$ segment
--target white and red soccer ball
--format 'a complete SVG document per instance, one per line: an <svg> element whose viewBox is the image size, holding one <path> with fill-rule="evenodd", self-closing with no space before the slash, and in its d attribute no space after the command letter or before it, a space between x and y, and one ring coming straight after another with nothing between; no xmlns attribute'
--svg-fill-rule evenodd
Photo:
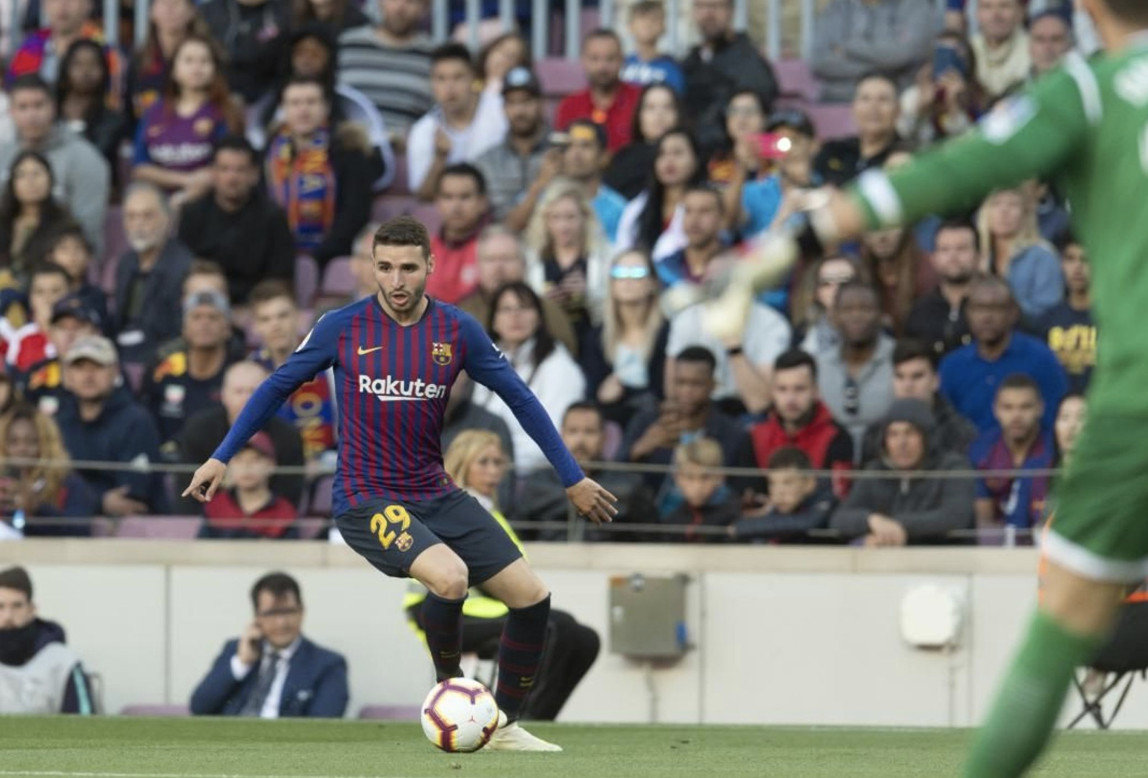
<svg viewBox="0 0 1148 778"><path fill-rule="evenodd" d="M492 694L483 684L466 678L454 678L439 683L433 687L425 699L421 710L421 721L424 734L437 747L446 752L471 752L479 750L488 742L497 727L499 712Z"/></svg>

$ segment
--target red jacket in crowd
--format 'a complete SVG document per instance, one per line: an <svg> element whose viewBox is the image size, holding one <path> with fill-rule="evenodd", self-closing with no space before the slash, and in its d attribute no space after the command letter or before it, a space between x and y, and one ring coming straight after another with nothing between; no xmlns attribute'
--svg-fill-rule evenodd
<svg viewBox="0 0 1148 778"><path fill-rule="evenodd" d="M800 449L808 456L814 469L835 471L832 481L834 495L840 499L847 495L852 481L844 475L853 468L853 441L848 431L833 419L828 408L819 400L814 407L809 423L792 434L786 431L776 412L771 412L764 421L753 426L750 431L757 466L765 469L772 454L780 448L793 447Z"/></svg>

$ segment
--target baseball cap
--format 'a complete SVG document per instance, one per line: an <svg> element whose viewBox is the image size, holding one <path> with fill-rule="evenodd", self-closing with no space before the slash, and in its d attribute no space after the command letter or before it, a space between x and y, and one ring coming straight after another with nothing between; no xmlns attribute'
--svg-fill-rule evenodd
<svg viewBox="0 0 1148 778"><path fill-rule="evenodd" d="M65 364L70 365L78 361L86 359L106 367L118 364L118 356L115 348L111 341L102 336L93 335L79 338L67 352L63 360Z"/></svg>
<svg viewBox="0 0 1148 778"><path fill-rule="evenodd" d="M534 73L528 68L524 66L518 66L511 69L504 77L502 91L504 97L512 90L524 90L536 97L541 96L541 87Z"/></svg>
<svg viewBox="0 0 1148 778"><path fill-rule="evenodd" d="M271 439L269 434L263 431L259 431L252 435L247 442L244 447L253 449L276 462L277 458L273 441Z"/></svg>
<svg viewBox="0 0 1148 778"><path fill-rule="evenodd" d="M183 312L185 316L196 307L207 306L215 308L226 316L230 315L230 306L226 296L215 290L204 289L187 295L183 303Z"/></svg>
<svg viewBox="0 0 1148 778"><path fill-rule="evenodd" d="M817 138L816 130L810 117L805 112L798 109L783 109L770 114L766 126L766 132L773 132L784 127L789 128L809 138Z"/></svg>
<svg viewBox="0 0 1148 778"><path fill-rule="evenodd" d="M99 315L85 303L78 293L67 294L53 305L51 320L52 325L64 318L71 317L83 322L87 322L97 327L100 327Z"/></svg>

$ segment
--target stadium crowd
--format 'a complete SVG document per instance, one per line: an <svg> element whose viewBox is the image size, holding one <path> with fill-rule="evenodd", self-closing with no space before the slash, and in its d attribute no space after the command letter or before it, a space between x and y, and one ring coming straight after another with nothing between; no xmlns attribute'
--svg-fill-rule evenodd
<svg viewBox="0 0 1148 778"><path fill-rule="evenodd" d="M375 290L370 249L377 219L409 211L432 227L435 265L427 293L475 315L541 401L573 453L621 502L617 533L571 522L563 487L506 405L484 387L460 381L451 394L443 446L475 428L495 434L486 499L503 506L523 538L749 542L842 541L875 546L952 542L954 530L1037 528L1045 518L1049 476L1075 440L1096 345L1086 253L1069 228L1067 204L1043 181L1018 182L954 219L929 218L909 229L881 231L798 268L782 287L761 295L742 337L722 342L703 332L699 305L667 313L660 303L666 289L707 283L765 231L797 223L793 192L825 184L844 185L872 166L897 166L926 145L1024 108L1009 95L1058 64L1075 47L1070 4L979 0L974 12L906 0L834 0L816 17L811 68L825 102L851 102L854 136L829 138L747 35L734 30L732 0L692 0L696 45L680 60L658 49L667 21L659 0L625 3L626 41L610 28L590 30L580 45L586 87L554 103L538 75L525 36L510 31L485 42L480 52L427 37L428 0L379 0L377 10L338 0L151 0L145 45L130 53L105 44L92 0L41 0L46 27L31 29L7 59L0 125L0 536L89 534L91 517L203 515L199 537L313 537L298 518L327 512L338 408L330 375L306 383L233 461L229 485L206 507L176 499L175 479L139 465L200 462L210 455L259 381L287 359L320 313ZM973 471L1034 470L1007 478Z"/></svg>

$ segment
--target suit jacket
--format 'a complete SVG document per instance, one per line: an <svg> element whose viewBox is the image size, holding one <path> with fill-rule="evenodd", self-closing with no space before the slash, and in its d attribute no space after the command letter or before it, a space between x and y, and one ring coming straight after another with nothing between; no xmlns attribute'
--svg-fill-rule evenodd
<svg viewBox="0 0 1148 778"><path fill-rule="evenodd" d="M154 267L148 274L143 286L143 304L140 311L139 325L147 340L133 350L137 355L150 357L161 344L180 335L182 331L182 286L193 260L191 252L176 239L169 239L164 245ZM126 313L123 309L127 302L132 281L139 268L139 254L132 249L121 256L116 269L115 297L117 309L112 330L118 335L128 324Z"/></svg>
<svg viewBox="0 0 1148 778"><path fill-rule="evenodd" d="M349 698L346 661L342 655L319 646L304 637L290 661L280 701L279 717L343 717ZM210 671L192 694L190 708L194 715L238 716L256 686L259 673L257 666L241 681L236 681L231 670L231 659L237 652L238 640L229 640L215 661Z"/></svg>

